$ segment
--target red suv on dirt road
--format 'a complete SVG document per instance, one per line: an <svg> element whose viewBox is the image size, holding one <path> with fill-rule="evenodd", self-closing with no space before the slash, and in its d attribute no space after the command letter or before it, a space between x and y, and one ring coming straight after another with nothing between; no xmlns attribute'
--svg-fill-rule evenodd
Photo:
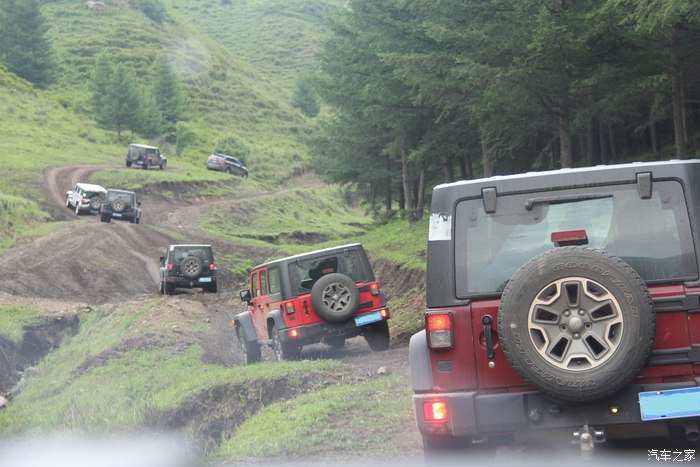
<svg viewBox="0 0 700 467"><path fill-rule="evenodd" d="M614 165L513 175L439 185L433 192L427 258L427 307L424 330L411 337L409 350L415 415L427 453L536 433L542 440L566 431L585 453L606 439L668 436L686 442L700 441L700 188L700 160Z"/></svg>
<svg viewBox="0 0 700 467"><path fill-rule="evenodd" d="M261 345L272 345L278 360L299 358L303 345L323 342L333 347L342 347L347 338L363 335L372 350L381 351L389 348L388 309L362 245L350 244L275 260L255 267L250 274L250 289L240 292L240 298L248 304L248 310L234 317L235 331L247 364L259 361L261 357Z"/></svg>

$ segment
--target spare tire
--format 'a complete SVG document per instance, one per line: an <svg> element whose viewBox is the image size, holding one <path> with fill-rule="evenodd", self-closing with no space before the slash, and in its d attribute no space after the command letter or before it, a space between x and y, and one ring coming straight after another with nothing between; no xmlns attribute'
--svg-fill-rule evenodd
<svg viewBox="0 0 700 467"><path fill-rule="evenodd" d="M112 209L116 212L120 212L124 211L126 207L126 203L121 199L115 199L112 203Z"/></svg>
<svg viewBox="0 0 700 467"><path fill-rule="evenodd" d="M547 397L564 402L584 402L602 399L624 388L637 375L648 359L655 337L655 310L650 294L644 282L634 269L621 259L602 251L583 247L561 247L544 252L523 265L512 278L503 291L498 313L498 327L499 341L510 364L523 379Z"/></svg>
<svg viewBox="0 0 700 467"><path fill-rule="evenodd" d="M184 277L191 279L197 278L202 272L202 262L198 257L194 256L189 256L181 261L180 266L180 271Z"/></svg>
<svg viewBox="0 0 700 467"><path fill-rule="evenodd" d="M320 277L313 286L311 290L311 299L313 308L318 316L327 321L337 323L346 321L355 314L359 303L359 292L353 280L349 277L343 274L337 273L332 273Z"/></svg>
<svg viewBox="0 0 700 467"><path fill-rule="evenodd" d="M101 198L97 195L91 198L89 204L91 209L96 210L100 208L102 203L102 202Z"/></svg>

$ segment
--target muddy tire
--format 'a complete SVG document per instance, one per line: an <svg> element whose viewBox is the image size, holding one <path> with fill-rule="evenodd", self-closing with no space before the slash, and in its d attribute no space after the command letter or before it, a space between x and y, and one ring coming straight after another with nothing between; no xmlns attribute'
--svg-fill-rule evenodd
<svg viewBox="0 0 700 467"><path fill-rule="evenodd" d="M189 256L181 261L180 266L180 271L185 278L192 279L197 278L202 272L202 262L198 257L194 256Z"/></svg>
<svg viewBox="0 0 700 467"><path fill-rule="evenodd" d="M174 291L175 289L173 285L168 283L165 283L164 286L164 295L174 295Z"/></svg>
<svg viewBox="0 0 700 467"><path fill-rule="evenodd" d="M166 161L162 161L161 163L160 161L159 168L161 170L165 170L167 165L167 163Z"/></svg>
<svg viewBox="0 0 700 467"><path fill-rule="evenodd" d="M210 284L204 287L204 290L209 293L217 293L217 284L215 283L211 284Z"/></svg>
<svg viewBox="0 0 700 467"><path fill-rule="evenodd" d="M369 325L364 332L364 337L372 351L384 351L388 349L390 345L390 336L388 322L385 320Z"/></svg>
<svg viewBox="0 0 700 467"><path fill-rule="evenodd" d="M159 284L159 293L161 294L165 294L164 286L164 282L161 280Z"/></svg>
<svg viewBox="0 0 700 467"><path fill-rule="evenodd" d="M128 160L126 162L126 167L129 168L131 167L132 163L132 161Z"/></svg>
<svg viewBox="0 0 700 467"><path fill-rule="evenodd" d="M66 208L71 209L71 206L69 201L69 197L67 195L66 200L66 204L65 202Z"/></svg>
<svg viewBox="0 0 700 467"><path fill-rule="evenodd" d="M237 326L236 331L236 335L241 351L243 361L246 365L255 363L261 361L261 350L260 346L256 341L250 342L245 341L241 335L241 330Z"/></svg>
<svg viewBox="0 0 700 467"><path fill-rule="evenodd" d="M332 273L320 277L313 286L311 290L311 300L314 311L323 319L329 322L339 323L344 322L351 318L356 312L359 302L359 292L353 280L344 274Z"/></svg>
<svg viewBox="0 0 700 467"><path fill-rule="evenodd" d="M76 206L74 210L76 216L80 216L81 214L81 212L79 208L80 205L78 204L76 204Z"/></svg>
<svg viewBox="0 0 700 467"><path fill-rule="evenodd" d="M652 348L655 335L655 311L649 291L641 278L626 262L603 251L581 247L563 247L550 250L535 257L519 269L504 289L498 313L499 341L510 364L523 379L546 396L559 401L576 403L602 399L626 387L644 365Z"/></svg>
<svg viewBox="0 0 700 467"><path fill-rule="evenodd" d="M272 329L272 345L275 355L277 361L292 360L300 359L301 354L301 347L281 340L279 335L280 333L275 325Z"/></svg>
<svg viewBox="0 0 700 467"><path fill-rule="evenodd" d="M101 215L101 222L106 223L110 223L111 219L111 216L107 215Z"/></svg>

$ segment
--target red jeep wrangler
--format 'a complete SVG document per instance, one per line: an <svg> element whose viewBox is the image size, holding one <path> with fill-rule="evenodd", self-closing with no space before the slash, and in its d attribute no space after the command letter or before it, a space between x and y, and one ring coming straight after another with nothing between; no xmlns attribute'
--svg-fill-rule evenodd
<svg viewBox="0 0 700 467"><path fill-rule="evenodd" d="M606 439L668 436L685 442L700 440L700 283L698 259L700 255L700 160L616 165L505 176L440 185L433 191L427 258L427 309L424 330L411 337L409 353L415 415L426 453L536 433L540 440L566 431L585 453Z"/></svg>
<svg viewBox="0 0 700 467"><path fill-rule="evenodd" d="M388 310L384 296L380 291L364 249L361 244L350 244L275 260L255 267L250 274L250 289L239 292L241 299L248 304L248 310L233 317L235 331L247 364L259 361L261 357L261 345L271 345L278 360L299 358L302 346L322 341L333 347L342 347L346 339L362 334L373 351L381 351L389 348Z"/></svg>

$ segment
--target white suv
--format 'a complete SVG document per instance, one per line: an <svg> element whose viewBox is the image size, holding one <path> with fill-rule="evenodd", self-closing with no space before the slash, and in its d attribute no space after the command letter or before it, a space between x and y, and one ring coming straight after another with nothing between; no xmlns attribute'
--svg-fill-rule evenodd
<svg viewBox="0 0 700 467"><path fill-rule="evenodd" d="M66 192L66 207L75 210L76 216L85 213L90 213L94 214L98 212L107 191L103 186L86 183L77 183L73 189Z"/></svg>

